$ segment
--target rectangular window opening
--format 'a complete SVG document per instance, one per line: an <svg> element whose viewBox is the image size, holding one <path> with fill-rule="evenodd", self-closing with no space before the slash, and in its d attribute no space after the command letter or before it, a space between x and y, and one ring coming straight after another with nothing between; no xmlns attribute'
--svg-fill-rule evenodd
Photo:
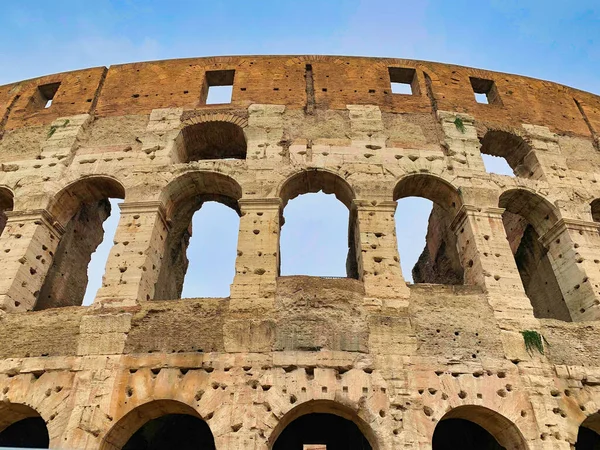
<svg viewBox="0 0 600 450"><path fill-rule="evenodd" d="M235 70L220 70L216 71L207 71L205 81L205 105L222 104L226 104L231 103L232 99Z"/></svg>
<svg viewBox="0 0 600 450"><path fill-rule="evenodd" d="M390 78L391 90L393 94L414 95L418 95L419 93L418 80L415 69L409 68L389 67L388 69Z"/></svg>
<svg viewBox="0 0 600 450"><path fill-rule="evenodd" d="M497 88L493 80L470 77L470 81L475 97L476 101L481 104L502 104L499 96Z"/></svg>
<svg viewBox="0 0 600 450"><path fill-rule="evenodd" d="M53 100L59 88L61 83L57 82L38 86L31 100L30 104L33 110L50 108L53 102Z"/></svg>

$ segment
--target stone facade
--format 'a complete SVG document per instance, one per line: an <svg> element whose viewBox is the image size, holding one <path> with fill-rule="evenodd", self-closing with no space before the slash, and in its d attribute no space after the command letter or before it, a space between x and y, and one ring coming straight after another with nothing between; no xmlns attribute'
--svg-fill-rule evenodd
<svg viewBox="0 0 600 450"><path fill-rule="evenodd" d="M217 449L271 449L293 420L314 413L337 415L354 423L373 449L430 448L437 425L454 418L479 424L506 449L572 449L581 426L600 433L600 233L600 97L567 87L529 78L462 67L410 60L314 56L198 58L114 66L52 75L0 87L0 274L0 432L24 418L41 417L47 426L50 448L120 449L147 421L169 414L191 414L208 424ZM279 277L279 235L284 205L299 194L321 191L334 194L350 210L348 278ZM240 214L238 249L230 298L180 299L191 216L206 201L220 201ZM429 226L427 247L416 268L419 284L409 285L403 280L395 233L395 201L408 196L424 197L435 203ZM91 307L79 306L88 276L83 269L100 240L109 197L125 199L101 289ZM505 157L516 177L487 174L481 153ZM205 105L209 87L233 84L231 104ZM392 93L391 81L411 85L412 95ZM544 349L526 346L531 335L541 337ZM487 94L488 104L477 103L474 92ZM322 449L321 442L303 442L305 449Z"/></svg>

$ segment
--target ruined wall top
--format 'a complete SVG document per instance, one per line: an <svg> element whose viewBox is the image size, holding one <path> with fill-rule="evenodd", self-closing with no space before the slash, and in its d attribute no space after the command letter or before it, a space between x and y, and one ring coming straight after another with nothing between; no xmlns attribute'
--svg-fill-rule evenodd
<svg viewBox="0 0 600 450"><path fill-rule="evenodd" d="M519 76L453 65L404 59L326 56L224 56L216 57L181 59L116 65L109 68L99 67L50 75L0 86L0 132L23 127L50 124L55 118L84 114L102 117L136 114L148 114L154 109L175 107L194 109L203 105L205 72L223 71L220 76L229 76L226 71L234 71L235 82L230 109L245 109L252 104L278 104L290 109L306 108L306 70L309 65L312 72L315 105L324 109L345 109L348 104L378 105L382 112L411 113L425 113L434 109L466 113L491 128L507 129L519 122L546 126L555 133L590 137L600 128L600 97L555 83ZM34 108L31 100L39 89L57 90L52 108ZM391 96L390 77L413 83L413 96ZM472 92L487 93L491 104L478 104Z"/></svg>

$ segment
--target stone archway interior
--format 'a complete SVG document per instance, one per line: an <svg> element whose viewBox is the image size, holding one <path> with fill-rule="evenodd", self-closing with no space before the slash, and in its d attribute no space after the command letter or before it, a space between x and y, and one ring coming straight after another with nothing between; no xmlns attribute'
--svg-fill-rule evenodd
<svg viewBox="0 0 600 450"><path fill-rule="evenodd" d="M468 420L467 419L447 419L440 421L436 428L433 437L432 450L454 450L458 449L465 450L506 450L505 447L501 446L491 434L482 427Z"/></svg>
<svg viewBox="0 0 600 450"><path fill-rule="evenodd" d="M311 413L300 417L291 422L281 433L273 446L273 450L303 450L309 448L320 448L328 450L372 450L368 441L354 422L333 414L321 413Z"/></svg>
<svg viewBox="0 0 600 450"><path fill-rule="evenodd" d="M215 450L215 446L214 439L209 427L206 422L199 418L188 414L167 414L147 422L135 432L123 447L123 450L155 450L171 448L181 450Z"/></svg>
<svg viewBox="0 0 600 450"><path fill-rule="evenodd" d="M49 436L45 421L39 417L29 417L13 423L0 432L0 448L34 448L38 449L45 448L49 448Z"/></svg>

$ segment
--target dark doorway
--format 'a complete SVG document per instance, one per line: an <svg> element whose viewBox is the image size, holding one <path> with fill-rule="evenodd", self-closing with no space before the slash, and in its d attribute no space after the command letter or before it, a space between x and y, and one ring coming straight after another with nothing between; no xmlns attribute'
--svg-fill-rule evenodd
<svg viewBox="0 0 600 450"><path fill-rule="evenodd" d="M575 450L600 450L600 435L594 431L584 426L580 426L575 447Z"/></svg>
<svg viewBox="0 0 600 450"><path fill-rule="evenodd" d="M45 421L40 417L30 417L18 421L12 424L0 432L0 447L27 448L49 448L49 436Z"/></svg>
<svg viewBox="0 0 600 450"><path fill-rule="evenodd" d="M491 434L481 426L467 420L461 419L446 419L439 422L433 435L432 450L505 450L505 447L501 446Z"/></svg>
<svg viewBox="0 0 600 450"><path fill-rule="evenodd" d="M358 427L354 422L333 414L319 413L312 413L300 417L289 424L282 432L273 446L273 450L302 450L305 444L319 444L326 445L327 450L371 450L371 446Z"/></svg>
<svg viewBox="0 0 600 450"><path fill-rule="evenodd" d="M197 417L186 414L168 414L149 421L136 431L133 435L123 447L123 450L168 450L172 449L183 450L215 450L215 445L212 433L208 425L204 421Z"/></svg>

